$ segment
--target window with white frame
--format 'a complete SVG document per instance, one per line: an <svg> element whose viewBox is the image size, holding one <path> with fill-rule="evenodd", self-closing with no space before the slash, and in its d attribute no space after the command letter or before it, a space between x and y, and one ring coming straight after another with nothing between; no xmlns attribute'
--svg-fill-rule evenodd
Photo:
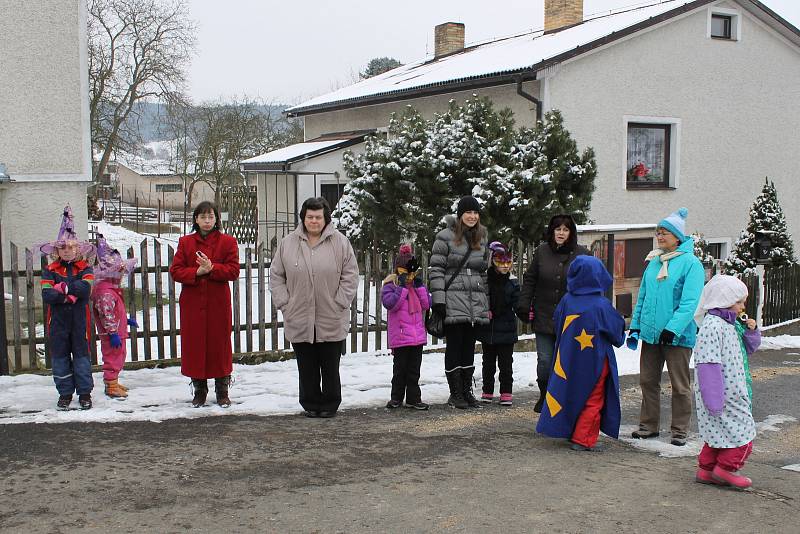
<svg viewBox="0 0 800 534"><path fill-rule="evenodd" d="M738 10L715 6L709 9L708 14L707 36L713 39L731 41L736 41L740 40L741 32L741 17Z"/></svg>
<svg viewBox="0 0 800 534"><path fill-rule="evenodd" d="M671 188L671 174L672 124L663 124L628 122L627 127L627 147L626 180L627 188L631 189L640 188Z"/></svg>
<svg viewBox="0 0 800 534"><path fill-rule="evenodd" d="M183 192L182 184L177 183L175 184L156 184L155 187L157 193L166 192Z"/></svg>

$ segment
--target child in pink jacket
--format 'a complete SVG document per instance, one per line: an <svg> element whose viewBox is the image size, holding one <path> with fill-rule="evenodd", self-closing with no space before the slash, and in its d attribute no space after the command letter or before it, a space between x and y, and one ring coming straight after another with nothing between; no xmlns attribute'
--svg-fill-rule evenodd
<svg viewBox="0 0 800 534"><path fill-rule="evenodd" d="M393 372L391 394L391 399L386 406L389 410L401 407L405 396L406 407L421 410L428 410L429 405L421 401L421 391L418 383L422 358L422 349L427 340L424 319L425 313L430 307L430 296L422 281L422 276L418 269L419 265L409 244L403 244L399 249L394 265L394 272L385 279L382 291L382 304L388 311L388 343L393 355Z"/></svg>
<svg viewBox="0 0 800 534"><path fill-rule="evenodd" d="M95 268L95 283L91 296L92 306L96 328L101 345L103 378L105 386L105 393L109 398L124 399L128 396L128 389L117 381L126 359L126 350L125 341L128 337L128 326L138 327L134 318L128 318L123 297L123 292L120 286L122 278L132 271L136 263L135 259L124 260L118 251L110 247L102 235L98 235L97 264Z"/></svg>

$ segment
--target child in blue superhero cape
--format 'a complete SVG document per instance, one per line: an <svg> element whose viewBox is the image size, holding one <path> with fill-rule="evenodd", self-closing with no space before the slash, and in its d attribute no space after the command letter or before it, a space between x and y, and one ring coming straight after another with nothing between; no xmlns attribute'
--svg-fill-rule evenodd
<svg viewBox="0 0 800 534"><path fill-rule="evenodd" d="M613 347L620 347L625 339L624 320L604 295L613 280L600 260L592 256L577 256L570 266L567 276L567 292L557 307L553 318L556 330L555 357L541 414L536 431L552 437L570 439L572 450L595 451L604 449L597 444L600 431L613 438L618 438L621 415L617 364Z"/></svg>

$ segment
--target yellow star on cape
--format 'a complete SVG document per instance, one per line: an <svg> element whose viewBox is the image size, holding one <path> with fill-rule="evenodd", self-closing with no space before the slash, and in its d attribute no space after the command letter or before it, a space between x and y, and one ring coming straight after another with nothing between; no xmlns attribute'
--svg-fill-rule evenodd
<svg viewBox="0 0 800 534"><path fill-rule="evenodd" d="M545 397L551 417L554 417L561 411L562 407L560 403L547 391Z"/></svg>
<svg viewBox="0 0 800 534"><path fill-rule="evenodd" d="M580 349L581 351L588 347L594 348L592 341L594 335L589 335L583 328L580 335L573 338L580 343L581 347Z"/></svg>

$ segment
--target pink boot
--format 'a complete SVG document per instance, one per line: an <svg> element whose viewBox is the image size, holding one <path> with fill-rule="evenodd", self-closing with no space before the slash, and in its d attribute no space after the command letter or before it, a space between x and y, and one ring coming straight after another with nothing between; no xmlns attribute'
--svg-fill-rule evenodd
<svg viewBox="0 0 800 534"><path fill-rule="evenodd" d="M490 403L492 402L494 398L493 394L489 393L482 393L480 399L481 402L486 403Z"/></svg>
<svg viewBox="0 0 800 534"><path fill-rule="evenodd" d="M747 477L739 475L735 472L728 471L717 465L712 472L712 477L718 482L724 483L738 489L746 489L752 486L752 481Z"/></svg>
<svg viewBox="0 0 800 534"><path fill-rule="evenodd" d="M500 398L500 405L507 406L511 406L512 404L512 394L510 393L501 393Z"/></svg>
<svg viewBox="0 0 800 534"><path fill-rule="evenodd" d="M713 478L712 471L701 468L697 468L695 481L702 484L719 485L727 485L727 483L717 481Z"/></svg>

